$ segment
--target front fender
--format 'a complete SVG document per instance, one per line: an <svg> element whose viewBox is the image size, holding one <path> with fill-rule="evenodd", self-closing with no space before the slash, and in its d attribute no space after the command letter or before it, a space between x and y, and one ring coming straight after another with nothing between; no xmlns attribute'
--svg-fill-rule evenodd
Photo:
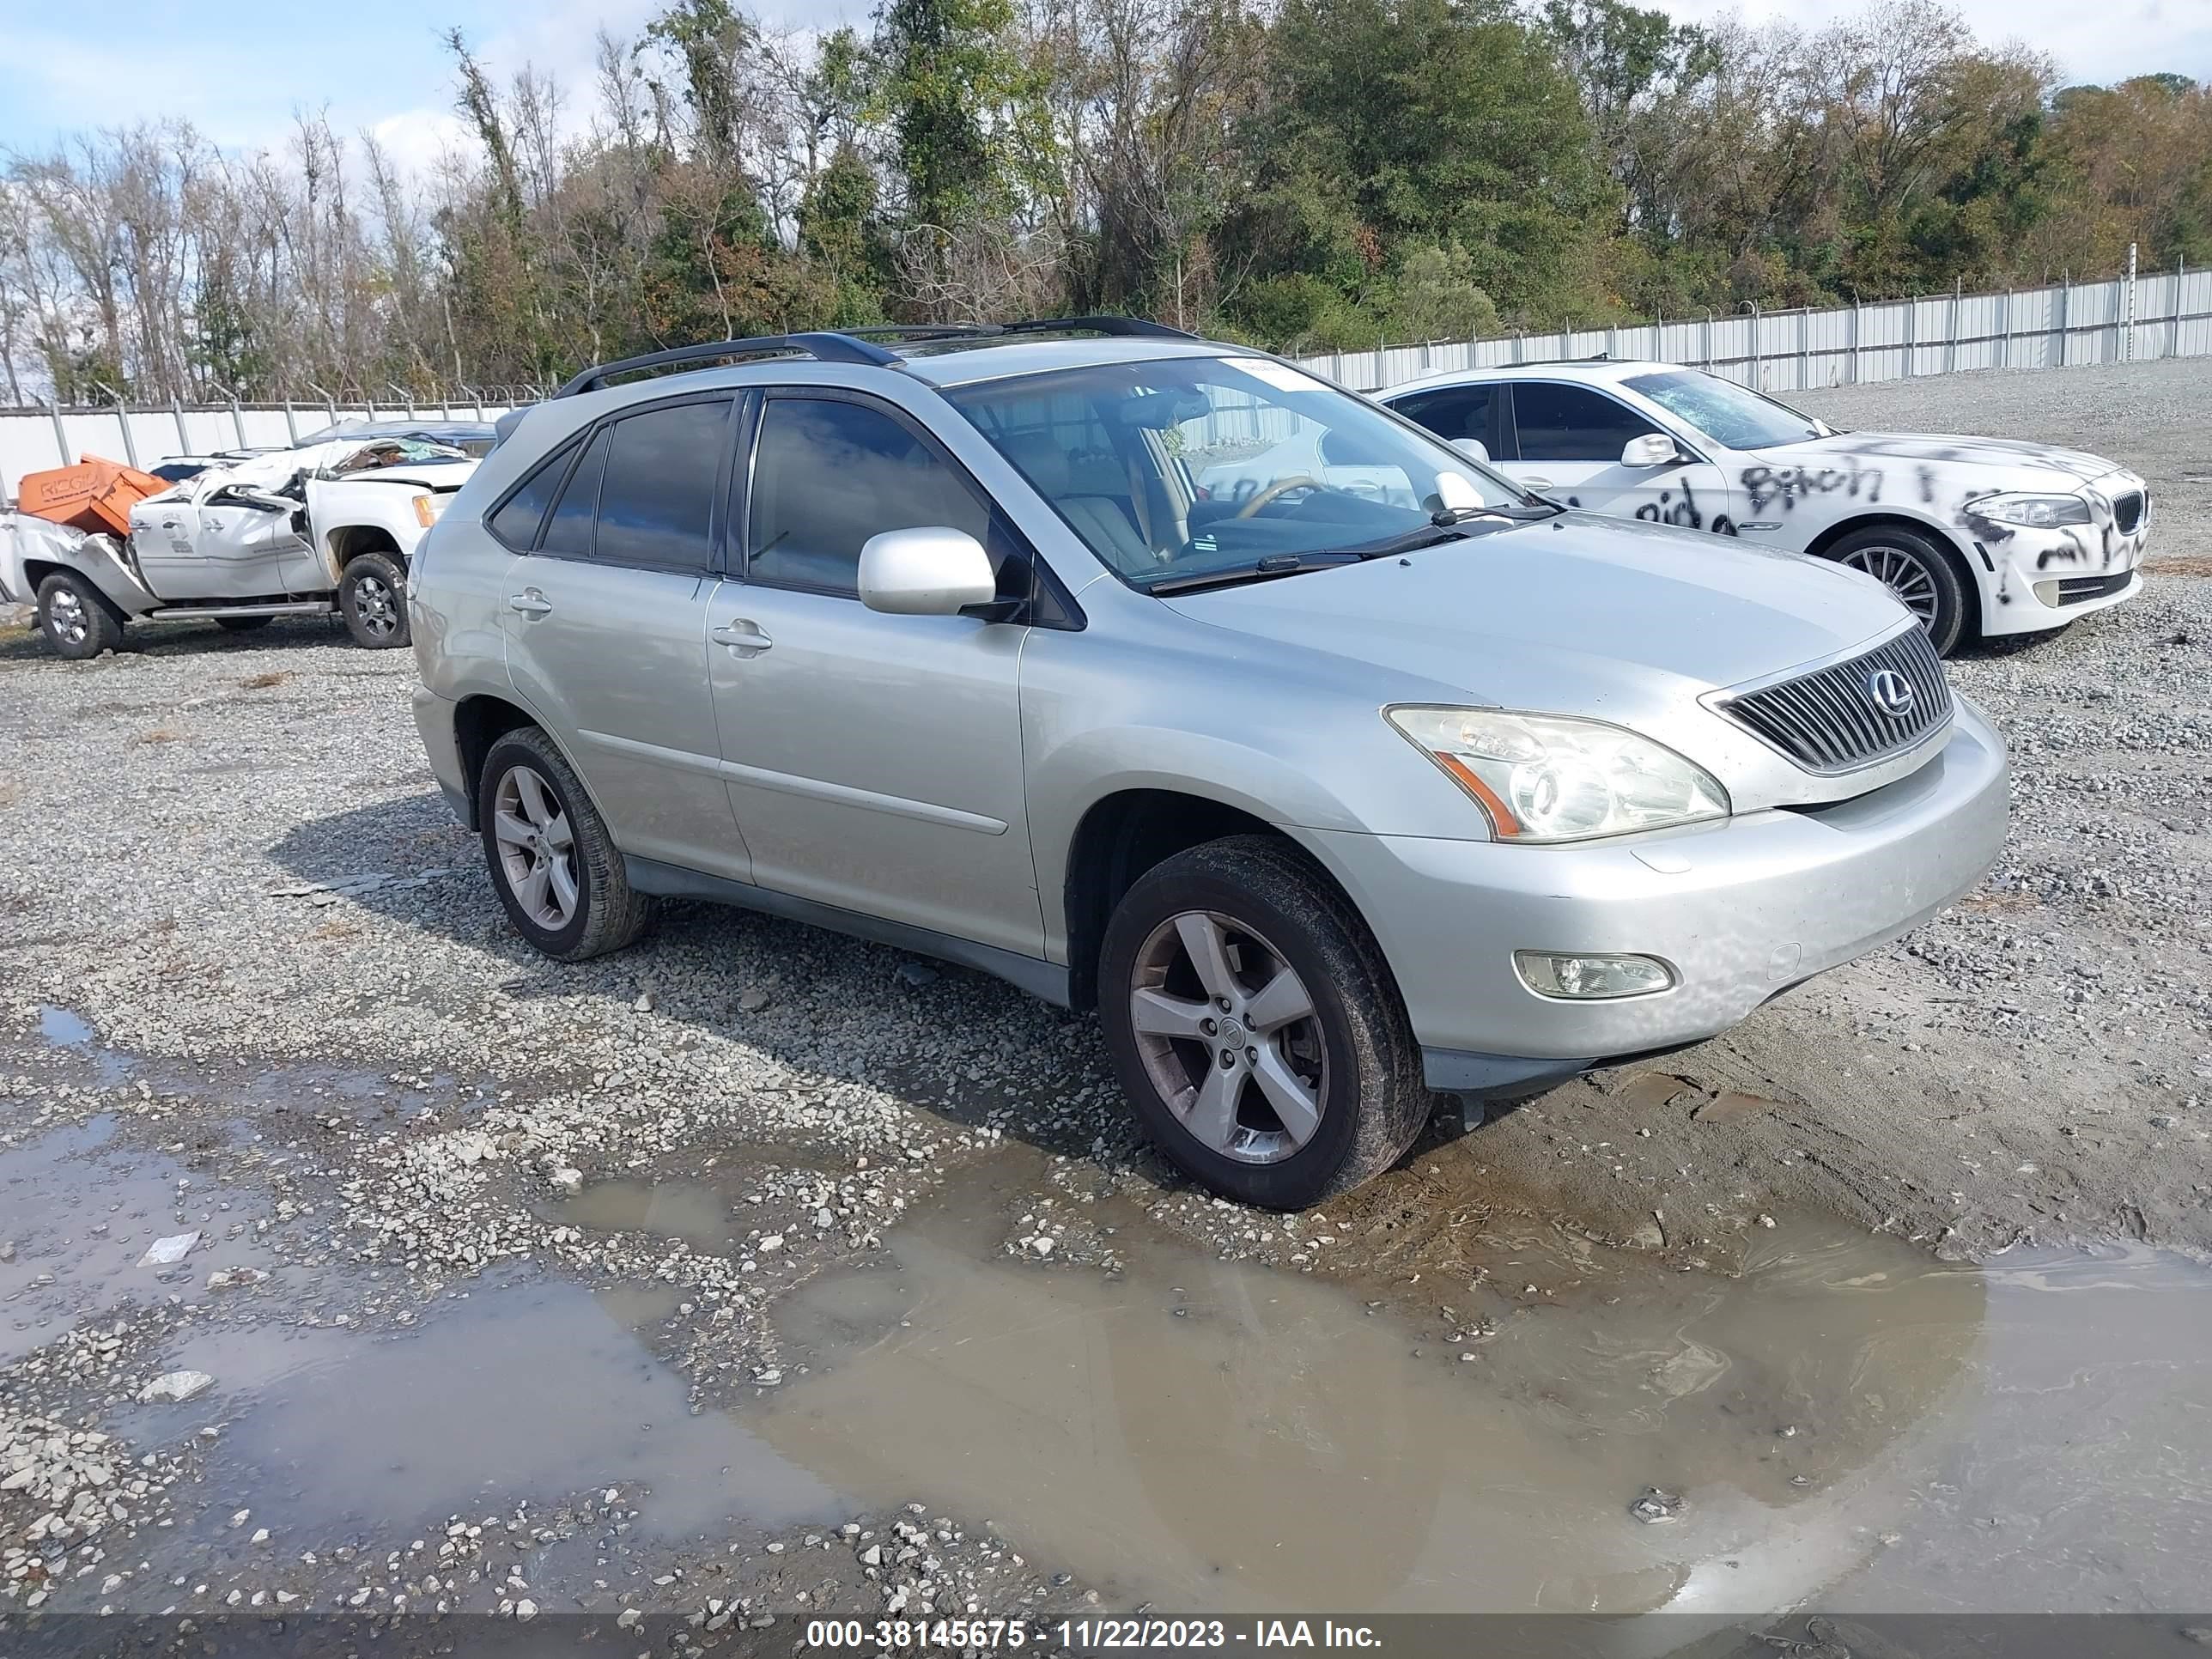
<svg viewBox="0 0 2212 1659"><path fill-rule="evenodd" d="M1300 833L1309 828L1357 830L1363 826L1344 800L1326 783L1267 751L1219 737L1158 726L1097 727L1074 735L1031 763L1027 787L1033 854L1046 925L1045 948L1048 959L1065 963L1069 955L1066 884L1077 830L1091 810L1114 795L1133 791L1162 791L1192 796L1246 812L1310 846L1313 838Z"/></svg>
<svg viewBox="0 0 2212 1659"><path fill-rule="evenodd" d="M380 483L367 479L310 479L306 487L309 518L314 532L313 544L332 586L336 586L351 541L363 530L378 532L391 541L404 567L410 560L426 531L415 514L414 497L432 493L417 483Z"/></svg>

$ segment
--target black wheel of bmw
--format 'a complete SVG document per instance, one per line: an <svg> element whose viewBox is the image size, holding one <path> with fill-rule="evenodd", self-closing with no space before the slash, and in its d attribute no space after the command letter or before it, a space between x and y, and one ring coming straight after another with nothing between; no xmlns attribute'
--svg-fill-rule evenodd
<svg viewBox="0 0 2212 1659"><path fill-rule="evenodd" d="M1826 557L1874 576L1884 583L1921 623L1939 655L1949 655L1966 635L1970 617L1969 588L1949 555L1925 536L1899 526L1878 525L1846 535L1826 550Z"/></svg>
<svg viewBox="0 0 2212 1659"><path fill-rule="evenodd" d="M1235 836L1173 855L1139 878L1113 914L1101 951L1098 1006L1110 1056L1139 1120L1170 1160L1208 1188L1245 1203L1279 1210L1301 1209L1363 1183L1395 1162L1414 1141L1434 1105L1401 1002L1374 939L1346 900L1297 850L1264 836Z"/></svg>

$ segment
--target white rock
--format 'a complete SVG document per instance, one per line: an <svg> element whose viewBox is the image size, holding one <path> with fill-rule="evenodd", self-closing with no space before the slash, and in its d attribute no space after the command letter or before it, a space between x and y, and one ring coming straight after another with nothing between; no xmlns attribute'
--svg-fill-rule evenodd
<svg viewBox="0 0 2212 1659"><path fill-rule="evenodd" d="M781 1249L785 1242L784 1235L773 1234L758 1240L757 1248L763 1252L774 1251Z"/></svg>
<svg viewBox="0 0 2212 1659"><path fill-rule="evenodd" d="M1048 1236L1039 1235L1030 1240L1030 1248L1039 1256L1049 1256L1055 1247L1055 1241Z"/></svg>
<svg viewBox="0 0 2212 1659"><path fill-rule="evenodd" d="M148 1249L138 1262L140 1267L172 1265L185 1259L200 1240L199 1231L193 1231L161 1238Z"/></svg>
<svg viewBox="0 0 2212 1659"><path fill-rule="evenodd" d="M157 1376L141 1389L137 1397L143 1403L165 1401L183 1401L194 1397L212 1385L214 1380L210 1374L198 1370L180 1370Z"/></svg>
<svg viewBox="0 0 2212 1659"><path fill-rule="evenodd" d="M550 1171L548 1178L553 1186L565 1195L573 1196L580 1191L584 1182L582 1172L572 1167L562 1166Z"/></svg>

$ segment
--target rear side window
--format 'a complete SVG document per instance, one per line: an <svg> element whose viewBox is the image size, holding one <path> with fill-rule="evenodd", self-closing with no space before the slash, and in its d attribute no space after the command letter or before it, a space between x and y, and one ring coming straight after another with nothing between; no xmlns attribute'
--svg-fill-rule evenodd
<svg viewBox="0 0 2212 1659"><path fill-rule="evenodd" d="M615 422L599 496L594 556L601 561L702 571L712 564L712 514L727 434L728 400L720 399L658 407Z"/></svg>
<svg viewBox="0 0 2212 1659"><path fill-rule="evenodd" d="M1518 382L1514 385L1513 407L1522 461L1557 460L1620 463L1624 447L1630 440L1657 430L1656 427L1612 398L1583 387L1553 383Z"/></svg>
<svg viewBox="0 0 2212 1659"><path fill-rule="evenodd" d="M612 428L601 428L562 490L545 527L541 550L547 554L574 557L590 557L592 552L592 527Z"/></svg>
<svg viewBox="0 0 2212 1659"><path fill-rule="evenodd" d="M1489 446L1492 441L1492 413L1495 387L1486 385L1450 387L1415 394L1391 404L1392 409L1448 441L1473 439Z"/></svg>
<svg viewBox="0 0 2212 1659"><path fill-rule="evenodd" d="M495 537L516 551L527 551L534 546L547 509L565 474L576 449L574 441L562 446L528 476L521 486L490 516L488 524Z"/></svg>
<svg viewBox="0 0 2212 1659"><path fill-rule="evenodd" d="M967 531L999 556L1004 543L991 534L991 509L958 474L905 426L881 410L848 401L775 397L764 410L752 474L747 580L845 595L857 593L857 568L862 546L874 534L894 529L942 525Z"/></svg>

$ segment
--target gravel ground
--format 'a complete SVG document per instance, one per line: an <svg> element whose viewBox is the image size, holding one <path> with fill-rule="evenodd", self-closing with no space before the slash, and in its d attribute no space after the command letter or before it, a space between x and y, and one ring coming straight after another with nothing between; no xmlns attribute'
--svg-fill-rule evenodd
<svg viewBox="0 0 2212 1659"><path fill-rule="evenodd" d="M1723 1269L1778 1216L1808 1206L1964 1257L2015 1244L2120 1238L2212 1252L2212 996L2203 988L2212 921L2203 889L2212 726L2212 376L2189 362L1844 388L1803 400L1839 424L2040 437L2114 455L2150 479L2160 517L2141 599L2021 648L1969 652L1954 678L2002 726L2015 757L2017 816L2007 852L1980 891L1899 945L1790 994L1732 1034L1662 1063L1572 1084L1462 1138L1443 1119L1408 1164L1318 1216L1253 1216L1184 1188L1133 1136L1091 1024L979 976L775 921L679 905L631 952L572 968L536 958L504 925L476 847L430 787L409 714L410 658L356 651L325 625L280 623L248 638L197 627L143 631L124 655L65 665L21 633L0 639L0 720L15 740L0 769L0 1155L94 1129L141 1161L145 1237L198 1227L204 1243L149 1298L15 1258L16 1219L1 1216L0 1407L0 1601L69 1589L71 1605L266 1605L520 1607L529 1582L506 1555L598 1545L597 1606L750 1620L797 1583L785 1563L824 1550L817 1607L1081 1606L1082 1587L1041 1577L975 1517L885 1513L736 1532L705 1594L700 1559L631 1538L620 1493L552 1492L531 1515L452 1516L446 1540L364 1537L257 1564L250 1549L173 1571L112 1544L215 1505L204 1472L223 1423L127 1461L106 1436L191 1336L269 1327L386 1330L428 1320L507 1273L665 1293L648 1338L694 1412L755 1398L783 1379L775 1309L795 1286L873 1255L908 1209L1017 1139L1041 1151L1004 1214L1007 1253L1113 1267L1100 1200L1206 1251L1338 1277L1384 1298L1468 1268L1471 1233L1501 1216ZM579 1224L565 1201L612 1182L710 1182L738 1224L710 1248L649 1224Z"/></svg>

